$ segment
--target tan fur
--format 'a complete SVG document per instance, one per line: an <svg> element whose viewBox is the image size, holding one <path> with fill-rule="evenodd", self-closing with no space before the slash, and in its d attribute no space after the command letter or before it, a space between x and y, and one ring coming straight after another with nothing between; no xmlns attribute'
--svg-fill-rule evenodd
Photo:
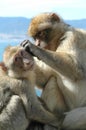
<svg viewBox="0 0 86 130"><path fill-rule="evenodd" d="M61 114L64 110L65 112L67 108L66 107L65 102L63 98L62 92L60 90L58 86L57 79L57 73L54 72L56 71L51 70L53 69L41 61L36 58L35 59L35 65L34 72L36 76L36 81L35 79L36 86L43 89L42 93L42 97L43 99L46 103L48 108L55 114L57 114L57 112L60 116L60 112ZM56 99L56 101L52 101L52 100ZM48 96L47 94L48 91ZM53 103L55 102L55 104Z"/></svg>
<svg viewBox="0 0 86 130"><path fill-rule="evenodd" d="M38 80L44 81L43 79L45 75L45 79L50 79L46 76L49 76L49 78L51 73L51 76L54 71L56 75L54 75L57 79L57 84L54 89L59 88L61 93L61 97L63 95L67 108L68 113L66 113L66 116L64 120L63 126L66 130L73 129L86 129L86 59L86 31L84 30L74 28L66 24L57 14L49 13L43 13L33 18L29 28L29 33L35 40L36 45L38 41L39 48L28 41L25 42L28 44L22 43L22 46L29 52L30 52L41 60L41 65L39 60L38 63L37 63L40 69L39 70L39 74L41 69L41 71L43 71L38 79ZM55 104L54 100L59 102L57 104L60 104L61 100L59 100L59 96L56 96L56 98L54 98L56 94L53 90L52 92L52 86L54 87L54 84L55 82L51 85L53 81L49 80L50 83L47 89L46 84L43 90L44 95L43 98L50 110L52 105L52 109ZM48 69L49 70L48 64L51 68L51 71L49 75ZM46 69L44 69L42 64L46 63ZM84 118L82 121L83 115L83 108L85 108L84 111ZM58 105L56 105L54 108L58 109ZM38 83L43 84L39 81L38 81ZM73 109L77 109L74 112ZM80 117L79 113L80 114L82 115ZM75 120L75 116L76 114L76 118ZM44 87L44 86L45 85L41 86ZM81 108L81 109L78 108L82 107ZM73 114L72 115L72 116L69 115ZM73 122L75 121L76 123Z"/></svg>
<svg viewBox="0 0 86 130"><path fill-rule="evenodd" d="M58 120L55 116L54 114L45 109L39 101L37 97L34 89L35 77L34 69L35 65L33 57L22 48L23 47L18 46L12 47L11 46L7 48L6 49L3 56L3 64L1 64L0 69L0 110L0 130L26 130L26 129L29 124L31 120L36 120L40 122L49 124L53 126L59 126L59 124ZM5 71L4 69L5 66Z"/></svg>

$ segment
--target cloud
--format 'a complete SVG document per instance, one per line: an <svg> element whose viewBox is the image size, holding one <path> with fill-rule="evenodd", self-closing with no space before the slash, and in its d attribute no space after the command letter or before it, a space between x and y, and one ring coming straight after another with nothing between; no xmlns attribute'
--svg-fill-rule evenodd
<svg viewBox="0 0 86 130"><path fill-rule="evenodd" d="M74 13L73 11L77 11L76 8L86 8L86 3L85 5L86 1L84 0L42 0L44 1L36 0L1 0L0 3L0 16L17 16L32 17L37 14L41 12L46 12L57 11L57 13L59 9L61 13L63 10L63 9L68 11L72 10L73 13ZM74 9L75 7L75 10Z"/></svg>
<svg viewBox="0 0 86 130"><path fill-rule="evenodd" d="M53 1L47 0L42 0L44 1L36 0L20 0L22 1L14 0L15 1L9 0L2 0L4 1L0 1L0 6L2 7L3 6L7 7L7 6L11 7L11 6L16 8L17 6L22 7L29 7L30 8L35 7L46 6L50 7L48 6L58 6L56 7L61 6L83 6L81 5L85 6L84 2L85 4L85 0L75 0L77 1L73 0L51 0Z"/></svg>

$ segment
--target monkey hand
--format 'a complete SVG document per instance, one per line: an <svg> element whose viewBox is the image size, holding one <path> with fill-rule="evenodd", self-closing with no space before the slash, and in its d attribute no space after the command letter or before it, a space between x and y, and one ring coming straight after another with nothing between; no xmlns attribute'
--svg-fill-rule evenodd
<svg viewBox="0 0 86 130"><path fill-rule="evenodd" d="M33 49L35 45L33 45L29 40L25 40L19 44L23 47L24 47L24 49L28 52L33 56L34 56L33 51Z"/></svg>
<svg viewBox="0 0 86 130"><path fill-rule="evenodd" d="M40 61L41 57L40 57L42 52L44 51L42 51L43 49L38 46L37 46L33 44L28 40L24 40L20 45L23 47L24 47L25 50L33 56L37 57Z"/></svg>

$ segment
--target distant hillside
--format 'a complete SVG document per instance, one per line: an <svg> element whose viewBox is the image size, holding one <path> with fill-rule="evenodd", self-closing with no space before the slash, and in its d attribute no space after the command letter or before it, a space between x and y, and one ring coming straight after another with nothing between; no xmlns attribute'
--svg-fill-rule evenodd
<svg viewBox="0 0 86 130"><path fill-rule="evenodd" d="M86 29L86 19L81 19L79 20L66 20L66 24L67 23L73 26L74 27L85 29Z"/></svg>
<svg viewBox="0 0 86 130"><path fill-rule="evenodd" d="M0 17L0 42L5 41L9 41L9 40L13 41L17 41L21 40L20 41L24 39L25 39L29 38L27 36L27 30L31 19L26 18L22 17ZM86 19L83 19L79 20L65 20L65 22L75 27L86 29Z"/></svg>
<svg viewBox="0 0 86 130"><path fill-rule="evenodd" d="M22 17L0 17L0 33L4 34L2 33L9 34L26 34L28 26L29 25L30 19Z"/></svg>
<svg viewBox="0 0 86 130"><path fill-rule="evenodd" d="M27 33L27 29L29 25L30 21L30 19L22 17L0 17L0 33L4 34L2 33L9 34L16 34L14 35L21 34L19 35L26 34ZM86 29L86 19L82 19L80 20L65 20L67 23L75 27L83 28Z"/></svg>

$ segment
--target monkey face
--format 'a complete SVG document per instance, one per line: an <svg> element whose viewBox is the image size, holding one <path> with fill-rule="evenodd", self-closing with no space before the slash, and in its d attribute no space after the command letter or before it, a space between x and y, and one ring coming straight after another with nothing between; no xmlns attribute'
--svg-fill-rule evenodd
<svg viewBox="0 0 86 130"><path fill-rule="evenodd" d="M42 47L40 48L44 48L48 45L49 41L49 37L48 37L50 33L51 29L50 28L46 28L46 29L40 31L33 37L35 41L35 43L36 45Z"/></svg>
<svg viewBox="0 0 86 130"><path fill-rule="evenodd" d="M10 47L7 47L4 53L3 60L4 58L4 62L7 68L10 69L8 68L15 70L16 71L20 71L18 70L23 71L31 70L32 69L34 65L34 61L32 56L30 56L32 55L28 53L21 47L17 46L13 47L9 46Z"/></svg>
<svg viewBox="0 0 86 130"><path fill-rule="evenodd" d="M41 14L33 18L30 24L28 31L30 36L34 38L35 42L36 45L42 47L40 48L45 48L51 50L53 50L53 46L52 48L53 45L52 45L54 41L55 38L56 40L56 32L55 30L56 26L54 25L59 24L60 20L60 18L54 13L44 13L42 14Z"/></svg>

